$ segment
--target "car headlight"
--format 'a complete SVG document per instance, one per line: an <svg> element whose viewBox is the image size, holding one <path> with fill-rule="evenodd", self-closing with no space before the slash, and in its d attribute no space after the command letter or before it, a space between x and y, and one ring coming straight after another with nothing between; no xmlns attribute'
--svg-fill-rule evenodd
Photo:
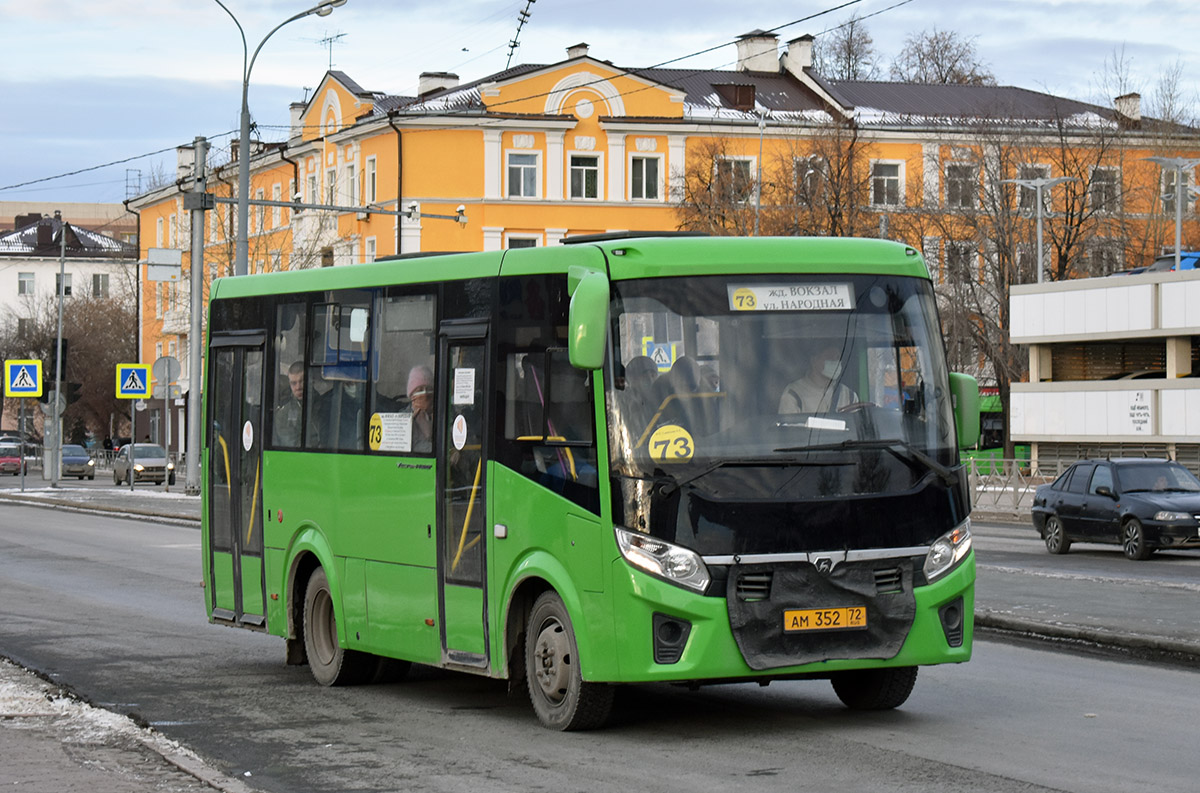
<svg viewBox="0 0 1200 793"><path fill-rule="evenodd" d="M174 467L174 463L168 462L166 466L167 471L168 470L173 470L175 466Z"/></svg>
<svg viewBox="0 0 1200 793"><path fill-rule="evenodd" d="M712 579L701 557L693 551L643 534L616 527L615 532L618 547L625 559L631 564L670 583L701 592L706 589Z"/></svg>
<svg viewBox="0 0 1200 793"><path fill-rule="evenodd" d="M958 526L945 534L933 543L928 552L923 567L926 580L931 583L949 572L967 555L971 548L970 520L969 518Z"/></svg>
<svg viewBox="0 0 1200 793"><path fill-rule="evenodd" d="M135 464L134 466L134 470L140 473L140 472L144 471L144 466L141 464Z"/></svg>
<svg viewBox="0 0 1200 793"><path fill-rule="evenodd" d="M88 466L93 466L95 465L95 461L91 459L89 459L87 463Z"/></svg>
<svg viewBox="0 0 1200 793"><path fill-rule="evenodd" d="M1191 513L1174 511L1164 511L1156 512L1153 519L1156 521L1184 521L1192 519Z"/></svg>

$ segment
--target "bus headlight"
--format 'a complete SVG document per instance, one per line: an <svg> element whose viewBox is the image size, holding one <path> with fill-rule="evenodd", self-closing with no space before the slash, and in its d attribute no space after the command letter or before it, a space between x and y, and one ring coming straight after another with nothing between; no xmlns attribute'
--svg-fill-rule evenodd
<svg viewBox="0 0 1200 793"><path fill-rule="evenodd" d="M923 570L927 581L931 583L943 576L955 567L967 554L971 550L970 518L935 541L930 547L923 566Z"/></svg>
<svg viewBox="0 0 1200 793"><path fill-rule="evenodd" d="M702 593L707 587L711 578L706 566L700 556L689 549L639 533L616 527L615 532L618 547L627 562L655 576L677 585Z"/></svg>

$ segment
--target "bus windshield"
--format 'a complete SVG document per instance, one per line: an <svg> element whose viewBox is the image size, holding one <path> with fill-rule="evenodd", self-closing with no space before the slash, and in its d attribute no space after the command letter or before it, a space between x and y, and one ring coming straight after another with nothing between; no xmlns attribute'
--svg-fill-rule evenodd
<svg viewBox="0 0 1200 793"><path fill-rule="evenodd" d="M607 399L612 465L625 522L704 553L777 552L929 542L944 531L953 514L922 529L914 524L896 533L852 536L865 516L895 526L897 506L929 517L927 503L946 502L945 492L956 485L957 440L932 287L922 278L871 275L822 274L644 279L614 283L613 337ZM845 528L837 537L818 527L820 519Z"/></svg>

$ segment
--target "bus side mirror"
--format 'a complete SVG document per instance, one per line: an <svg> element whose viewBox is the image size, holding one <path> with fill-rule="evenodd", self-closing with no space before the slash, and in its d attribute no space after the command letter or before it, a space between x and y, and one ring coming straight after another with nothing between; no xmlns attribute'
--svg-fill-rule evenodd
<svg viewBox="0 0 1200 793"><path fill-rule="evenodd" d="M608 320L609 280L603 273L595 271L569 272L568 288L571 293L569 309L569 332L568 347L570 363L573 367L590 370L599 369L603 364Z"/></svg>
<svg viewBox="0 0 1200 793"><path fill-rule="evenodd" d="M975 446L980 437L980 401L978 384L974 377L960 373L950 373L949 377L952 396L959 449Z"/></svg>

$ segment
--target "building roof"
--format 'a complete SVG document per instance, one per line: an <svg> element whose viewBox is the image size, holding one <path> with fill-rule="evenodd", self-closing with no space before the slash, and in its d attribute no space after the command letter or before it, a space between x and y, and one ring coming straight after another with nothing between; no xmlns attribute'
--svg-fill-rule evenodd
<svg viewBox="0 0 1200 793"><path fill-rule="evenodd" d="M45 216L33 223L0 235L0 255L59 256L62 251L62 232L66 225L66 256L74 258L123 258L136 259L138 252L135 245L122 242L95 231L65 222L57 214L53 217Z"/></svg>

